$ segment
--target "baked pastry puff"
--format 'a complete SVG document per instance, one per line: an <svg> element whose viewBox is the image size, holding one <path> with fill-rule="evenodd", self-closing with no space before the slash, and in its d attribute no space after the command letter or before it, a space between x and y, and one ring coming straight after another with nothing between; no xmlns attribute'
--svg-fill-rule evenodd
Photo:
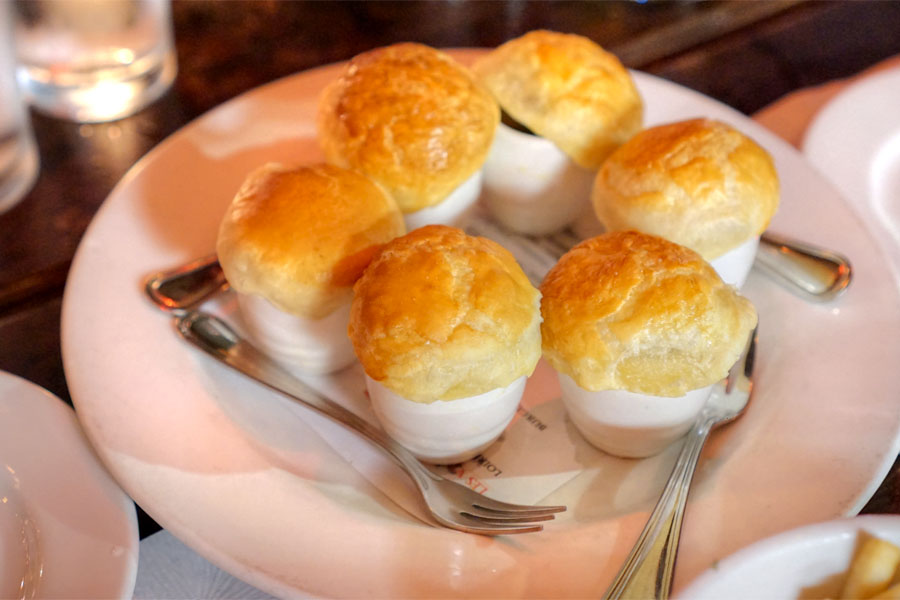
<svg viewBox="0 0 900 600"><path fill-rule="evenodd" d="M392 195L403 213L409 230L429 223L462 224L480 195L482 167L491 145L499 119L499 108L489 93L478 83L467 69L445 53L421 44L401 43L365 52L351 59L341 75L324 90L319 103L318 122L320 144L328 162L359 171L377 182Z"/></svg>
<svg viewBox="0 0 900 600"><path fill-rule="evenodd" d="M455 463L473 457L498 438L514 415L526 383L541 355L539 294L509 252L487 238L470 236L456 228L434 225L417 229L384 245L355 285L348 332L356 354L363 367L374 412L388 434L422 460L435 463Z"/></svg>
<svg viewBox="0 0 900 600"><path fill-rule="evenodd" d="M274 358L304 373L325 373L335 371L352 363L354 356L346 332L353 286L379 247L405 232L402 216L394 200L376 184L356 172L329 165L318 165L295 167L270 163L249 174L226 211L218 231L217 254L227 280L236 293L241 316L252 340Z"/></svg>
<svg viewBox="0 0 900 600"><path fill-rule="evenodd" d="M754 260L759 237L768 225L779 204L779 180L772 158L765 150L744 134L727 124L708 119L694 119L657 126L641 131L611 155L597 174L592 194L594 212L606 230L635 229L660 236L695 250L715 267L725 281L739 287L744 283Z"/></svg>
<svg viewBox="0 0 900 600"><path fill-rule="evenodd" d="M476 61L471 69L492 93L509 119L504 118L485 166L483 200L496 219L510 229L525 234L545 234L561 229L590 210L589 197L594 174L607 156L642 127L643 102L630 74L616 57L585 37L537 29L503 44Z"/></svg>
<svg viewBox="0 0 900 600"><path fill-rule="evenodd" d="M659 237L634 231L606 233L576 245L549 271L541 285L542 337L543 355L558 373L564 403L574 424L594 446L617 456L642 457L657 453L686 432L705 403L712 385L723 378L739 357L758 318L752 304L719 278L714 269L695 252Z"/></svg>

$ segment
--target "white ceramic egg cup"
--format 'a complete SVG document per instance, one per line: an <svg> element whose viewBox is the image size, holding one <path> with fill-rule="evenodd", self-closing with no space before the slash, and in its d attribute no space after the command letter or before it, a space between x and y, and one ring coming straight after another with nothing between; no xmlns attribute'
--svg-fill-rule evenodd
<svg viewBox="0 0 900 600"><path fill-rule="evenodd" d="M575 163L551 141L539 136L518 131L502 123L498 127L493 144L485 164L482 201L497 221L514 232L531 235L543 235L561 230L581 216L590 205L590 194L595 174Z"/></svg>
<svg viewBox="0 0 900 600"><path fill-rule="evenodd" d="M356 358L347 332L350 310L350 300L322 319L310 319L287 313L277 308L266 299L256 295L237 293L240 316L249 336L259 349L292 370L311 375L331 373L350 365Z"/></svg>
<svg viewBox="0 0 900 600"><path fill-rule="evenodd" d="M710 265L714 268L724 282L740 289L744 284L753 265L759 244L760 236L755 236L724 254L710 261Z"/></svg>
<svg viewBox="0 0 900 600"><path fill-rule="evenodd" d="M406 448L420 460L435 464L456 464L474 457L495 441L510 423L515 414L525 388L526 376L520 377L504 388L498 388L478 395L447 401L435 401L427 404L411 401L390 390L367 375L366 382L373 409L379 421L389 436Z"/></svg>
<svg viewBox="0 0 900 600"><path fill-rule="evenodd" d="M437 204L414 212L403 214L407 232L430 224L440 224L457 227L463 227L467 222L482 191L483 170L478 170L449 194L446 198Z"/></svg>
<svg viewBox="0 0 900 600"><path fill-rule="evenodd" d="M682 397L661 397L619 390L589 391L581 388L570 376L558 373L563 402L572 421L584 437L594 446L612 455L629 458L642 458L657 454L687 433L710 395L712 386L690 391Z"/></svg>

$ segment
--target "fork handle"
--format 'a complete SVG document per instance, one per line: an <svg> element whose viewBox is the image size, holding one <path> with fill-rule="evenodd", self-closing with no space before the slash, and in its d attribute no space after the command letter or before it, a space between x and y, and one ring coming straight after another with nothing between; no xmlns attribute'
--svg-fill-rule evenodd
<svg viewBox="0 0 900 600"><path fill-rule="evenodd" d="M688 433L665 488L628 558L604 596L608 599L665 599L669 597L685 507L692 478L702 449L713 425L713 418L700 418Z"/></svg>
<svg viewBox="0 0 900 600"><path fill-rule="evenodd" d="M224 321L213 315L200 311L191 311L175 319L175 324L179 334L187 341L228 366L246 375L279 393L299 402L363 436L386 453L400 465L421 489L427 489L438 477L429 471L407 450L382 431L351 411L321 395L279 365L265 354L243 339Z"/></svg>

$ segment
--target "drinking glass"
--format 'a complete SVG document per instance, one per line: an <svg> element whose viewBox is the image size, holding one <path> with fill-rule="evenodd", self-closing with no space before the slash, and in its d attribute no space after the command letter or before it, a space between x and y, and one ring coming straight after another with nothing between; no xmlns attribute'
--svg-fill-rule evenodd
<svg viewBox="0 0 900 600"><path fill-rule="evenodd" d="M25 98L38 110L63 118L80 122L105 122L128 116L142 109L162 95L172 84L177 71L169 0L16 0L12 3L19 79Z"/></svg>
<svg viewBox="0 0 900 600"><path fill-rule="evenodd" d="M0 213L12 207L30 190L37 176L39 164L38 154L31 127L30 119L17 87L10 20L10 4L0 1Z"/></svg>

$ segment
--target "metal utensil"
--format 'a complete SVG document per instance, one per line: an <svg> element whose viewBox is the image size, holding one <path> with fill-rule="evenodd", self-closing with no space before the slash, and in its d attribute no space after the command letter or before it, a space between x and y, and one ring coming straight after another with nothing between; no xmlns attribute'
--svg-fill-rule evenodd
<svg viewBox="0 0 900 600"><path fill-rule="evenodd" d="M773 233L764 233L761 238L755 264L764 272L798 295L815 302L826 302L832 300L842 293L850 284L852 269L848 259L835 252ZM162 309L177 314L181 314L198 306L219 292L228 288L228 284L214 254L177 267L154 274L146 280L145 290L153 302ZM573 241L566 237L566 243L558 248L559 255L565 252Z"/></svg>
<svg viewBox="0 0 900 600"><path fill-rule="evenodd" d="M669 598L685 506L691 482L703 445L712 429L737 418L744 410L751 396L752 384L751 378L755 355L757 331L751 333L743 355L732 368L726 378L715 386L707 403L687 436L665 488L648 521L626 561L604 596L608 599L633 598L644 600Z"/></svg>
<svg viewBox="0 0 900 600"><path fill-rule="evenodd" d="M826 302L832 300L846 290L851 280L852 270L849 259L835 252L773 233L765 233L761 236L759 249L756 256L755 265L761 267L762 271L768 274L802 297L817 302Z"/></svg>
<svg viewBox="0 0 900 600"><path fill-rule="evenodd" d="M177 267L151 275L145 282L145 292L156 305L164 310L179 315L198 306L216 294L228 288L228 283L216 256L213 254Z"/></svg>
<svg viewBox="0 0 900 600"><path fill-rule="evenodd" d="M359 434L389 455L411 478L420 492L426 506L438 524L465 532L488 535L514 534L540 531L542 527L539 522L553 519L555 514L566 510L566 506L531 506L506 503L490 499L468 488L432 473L410 453L380 430L340 405L321 395L284 369L273 360L243 339L220 318L200 311L188 311L175 319L177 331L187 341L223 363L276 391L321 413Z"/></svg>

